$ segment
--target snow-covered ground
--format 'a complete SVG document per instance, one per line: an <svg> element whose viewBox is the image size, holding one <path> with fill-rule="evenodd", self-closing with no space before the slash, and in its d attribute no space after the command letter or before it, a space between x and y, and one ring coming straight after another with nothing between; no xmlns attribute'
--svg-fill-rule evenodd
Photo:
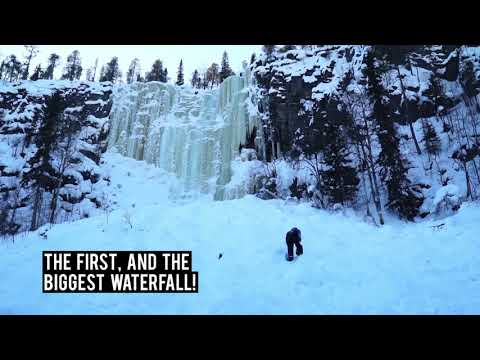
<svg viewBox="0 0 480 360"><path fill-rule="evenodd" d="M463 204L457 215L441 220L409 224L390 218L385 226L378 229L352 214L333 214L312 208L306 204L295 204L277 200L264 201L251 196L229 201L215 202L205 194L187 200L171 196L175 184L170 176L149 165L111 153L106 156L106 170L111 172L112 183L108 190L116 209L108 215L104 213L75 222L55 225L48 230L46 240L39 235L49 226L16 238L15 244L5 240L0 243L0 314L438 314L480 314L480 241L479 237L480 209L478 204ZM193 270L199 272L199 294L42 294L41 250L192 250ZM302 230L305 254L292 263L285 262L285 233L295 225ZM124 219L127 213L132 222L132 229ZM445 225L438 229L431 227L441 223Z"/></svg>

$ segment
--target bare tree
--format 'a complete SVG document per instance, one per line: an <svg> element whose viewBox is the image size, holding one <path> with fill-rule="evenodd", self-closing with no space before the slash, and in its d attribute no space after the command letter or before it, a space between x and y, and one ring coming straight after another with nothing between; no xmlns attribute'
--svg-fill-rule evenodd
<svg viewBox="0 0 480 360"><path fill-rule="evenodd" d="M397 65L396 68L401 89L402 93L402 98L404 110L409 127L415 146L418 155L421 155L421 150L417 140L415 132L412 123L410 108L410 103L408 98L407 98L405 89L402 78L404 77L401 74L399 65Z"/></svg>
<svg viewBox="0 0 480 360"><path fill-rule="evenodd" d="M123 219L126 224L130 226L131 229L133 229L133 220L132 215L128 210L126 211L125 211L123 215Z"/></svg>
<svg viewBox="0 0 480 360"><path fill-rule="evenodd" d="M79 130L79 125L76 118L69 116L64 116L64 125L62 133L64 137L63 141L59 143L57 152L58 154L59 164L57 169L58 179L56 186L53 190L50 205L50 210L49 223L55 223L55 218L59 193L64 184L65 171L71 166L71 160L77 149L76 148L77 138L75 135L76 131Z"/></svg>
<svg viewBox="0 0 480 360"><path fill-rule="evenodd" d="M354 121L356 133L354 137L353 137L356 142L360 163L367 172L372 198L376 209L380 224L383 225L384 221L383 210L380 197L379 184L376 172L372 146L372 140L374 132L372 128L373 124L369 123L368 117L371 112L371 105L366 93L361 91L358 93L346 93L343 100Z"/></svg>
<svg viewBox="0 0 480 360"><path fill-rule="evenodd" d="M26 50L26 61L24 69L22 76L22 80L27 80L28 78L29 70L31 62L32 59L37 55L39 51L38 46L30 45L24 45L24 46Z"/></svg>

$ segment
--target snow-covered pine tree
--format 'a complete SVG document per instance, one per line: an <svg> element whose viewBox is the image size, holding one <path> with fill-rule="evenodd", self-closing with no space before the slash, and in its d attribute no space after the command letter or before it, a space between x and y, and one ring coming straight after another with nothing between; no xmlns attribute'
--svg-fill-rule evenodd
<svg viewBox="0 0 480 360"><path fill-rule="evenodd" d="M423 128L424 134L423 140L425 144L425 148L428 154L431 155L438 155L441 149L441 142L437 134L435 129L432 124L428 121L425 121L424 124Z"/></svg>
<svg viewBox="0 0 480 360"><path fill-rule="evenodd" d="M17 59L16 55L12 54L5 59L4 63L3 76L3 80L9 81L12 82L17 81L22 73L22 66L21 62Z"/></svg>
<svg viewBox="0 0 480 360"><path fill-rule="evenodd" d="M436 113L438 113L441 108L442 104L442 99L445 96L443 88L439 78L437 77L432 73L429 80L430 86L426 94L431 100L432 98L433 104L434 104Z"/></svg>
<svg viewBox="0 0 480 360"><path fill-rule="evenodd" d="M168 81L168 70L165 66L165 69L164 69L162 77L161 82L167 83Z"/></svg>
<svg viewBox="0 0 480 360"><path fill-rule="evenodd" d="M184 84L184 75L183 64L183 60L180 60L180 61L177 73L177 78L176 85L178 85L180 86Z"/></svg>
<svg viewBox="0 0 480 360"><path fill-rule="evenodd" d="M42 78L43 76L43 71L40 64L38 64L35 68L35 69L30 79L31 80L35 81Z"/></svg>
<svg viewBox="0 0 480 360"><path fill-rule="evenodd" d="M78 50L74 50L67 58L67 62L65 66L63 76L62 74L62 79L73 81L74 80L79 80L83 69L81 65L81 61L80 54Z"/></svg>
<svg viewBox="0 0 480 360"><path fill-rule="evenodd" d="M29 170L25 172L22 178L22 184L27 186L32 190L30 194L32 205L32 214L30 228L31 231L35 230L41 225L42 211L44 200L44 194L50 192L58 186L58 177L55 169L52 165L52 154L57 142L58 127L61 123L61 119L65 105L62 97L57 90L47 101L45 105L43 120L40 124L35 137L36 152L28 162L30 166Z"/></svg>
<svg viewBox="0 0 480 360"><path fill-rule="evenodd" d="M204 90L208 87L209 82L208 81L208 71L205 71L202 77L201 76L202 80L202 81L201 85Z"/></svg>
<svg viewBox="0 0 480 360"><path fill-rule="evenodd" d="M224 81L226 78L235 74L231 68L229 62L228 55L226 51L224 51L222 58L221 65L221 69L219 75L220 79L220 83Z"/></svg>
<svg viewBox="0 0 480 360"><path fill-rule="evenodd" d="M100 82L105 81L104 79L105 77L105 73L106 69L105 65L103 65L100 70L100 74L99 79Z"/></svg>
<svg viewBox="0 0 480 360"><path fill-rule="evenodd" d="M377 134L381 147L381 151L379 155L378 163L381 169L380 174L382 181L386 183L388 195L388 206L397 213L401 217L411 221L418 215L419 209L423 202L423 198L420 191L416 188L412 186L408 178L408 164L407 160L403 158L400 152L400 143L388 105L384 103L384 99L386 92L382 83L382 75L387 69L386 64L374 47L367 53L365 61L366 66L363 71L368 81L367 87L367 91L373 104L373 111L372 115L378 124Z"/></svg>
<svg viewBox="0 0 480 360"><path fill-rule="evenodd" d="M115 83L121 77L121 73L119 67L118 61L118 57L113 57L102 69L101 74L100 81L109 81Z"/></svg>
<svg viewBox="0 0 480 360"><path fill-rule="evenodd" d="M472 61L466 61L462 62L460 70L460 84L464 93L464 97L471 98L477 95L477 91L476 88L475 83L478 82L476 74L475 75L474 65Z"/></svg>
<svg viewBox="0 0 480 360"><path fill-rule="evenodd" d="M271 58L275 52L277 50L276 45L263 45L262 50L267 56L267 60Z"/></svg>
<svg viewBox="0 0 480 360"><path fill-rule="evenodd" d="M359 182L356 169L352 164L352 152L347 142L348 138L348 132L352 127L352 118L347 113L338 111L334 104L330 104L328 107L325 121L321 122L323 139L322 143L323 163L321 173L323 185L320 189L332 205L339 203L343 205L353 200L355 196Z"/></svg>
<svg viewBox="0 0 480 360"><path fill-rule="evenodd" d="M47 67L43 75L43 79L52 80L54 75L54 71L57 66L58 66L60 57L57 53L51 53L49 57Z"/></svg>
<svg viewBox="0 0 480 360"><path fill-rule="evenodd" d="M146 77L146 81L148 82L155 81L160 81L164 82L164 77L163 64L161 60L160 59L156 59L153 64L151 70Z"/></svg>
<svg viewBox="0 0 480 360"><path fill-rule="evenodd" d="M200 77L198 72L199 71L195 69L195 70L192 76L191 83L191 84L193 88L198 88L199 86Z"/></svg>

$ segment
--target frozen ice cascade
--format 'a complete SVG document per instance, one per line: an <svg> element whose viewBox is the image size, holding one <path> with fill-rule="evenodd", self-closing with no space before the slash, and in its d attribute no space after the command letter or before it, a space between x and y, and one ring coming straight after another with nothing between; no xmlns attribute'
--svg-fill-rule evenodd
<svg viewBox="0 0 480 360"><path fill-rule="evenodd" d="M114 92L113 105L110 117L110 130L108 142L109 148L115 147L122 155L139 160L143 160L177 176L179 185L175 192L184 194L192 191L212 194L217 201L242 196L243 191L224 190L232 175L231 162L238 154L240 144L245 143L246 135L255 127L259 129L257 116L251 111L252 105L248 90L250 77L234 75L224 80L219 87L212 89L195 89L187 85L181 86L158 82L138 82L128 85L119 85ZM257 147L262 148L261 138L257 137L255 141Z"/></svg>

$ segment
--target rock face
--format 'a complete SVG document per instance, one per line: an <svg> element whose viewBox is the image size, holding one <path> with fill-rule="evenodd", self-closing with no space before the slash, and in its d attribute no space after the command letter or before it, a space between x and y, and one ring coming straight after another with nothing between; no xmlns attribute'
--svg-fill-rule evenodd
<svg viewBox="0 0 480 360"><path fill-rule="evenodd" d="M327 193L334 188L335 194L345 193L344 189L335 189L339 183L344 187L347 173L362 179L355 190L356 180L346 184L359 193L353 203L368 202L371 197L369 186L376 181L376 207L389 206L399 199L389 199L383 182L391 178L391 170L384 169L375 174L381 161L385 166L396 167L404 174L404 188L396 193L411 192L413 201L411 214L428 215L427 204L432 202L438 187L455 182L464 192L461 197L475 199L480 197L480 137L477 129L480 125L480 109L478 95L480 91L480 47L441 45L405 46L323 45L285 48L258 56L251 66L255 83L259 116L262 120L266 161L282 159L293 162L310 158L314 180L308 186ZM381 95L375 100L369 92L371 84L366 75L367 59L372 53L375 59L373 67L378 67ZM382 125L390 131L389 135L399 139L380 139ZM382 104L384 116L374 115L374 101ZM388 148L387 141L395 145L400 156L397 161ZM332 178L324 180L329 171ZM342 140L332 142L332 136ZM369 140L363 143L366 132ZM373 153L362 153L370 148Z"/></svg>
<svg viewBox="0 0 480 360"><path fill-rule="evenodd" d="M365 66L365 56L369 46L333 45L309 49L293 50L259 58L254 64L253 73L263 96L268 98L267 105L260 109L267 121L265 134L271 143L267 150L268 159L279 156L278 149L283 153L291 151L296 129L310 123L312 116L312 106L317 106L319 111L326 111L328 107L334 108L343 102L343 96L348 88L365 87L365 80L362 76L362 70ZM392 64L397 67L386 75L385 84L388 91L388 99L395 122L402 125L435 115L439 112L447 112L461 101L463 96L473 97L480 92L480 58L474 53L475 48L461 48L457 46L416 46L404 47L378 46L378 51L390 56ZM434 94L432 80L440 82L447 91L442 94ZM402 86L408 102L408 106L402 106ZM396 50L392 55L392 47Z"/></svg>
<svg viewBox="0 0 480 360"><path fill-rule="evenodd" d="M102 202L100 189L107 179L103 178L100 170L101 154L107 149L108 117L112 105L111 98L112 89L109 83L95 83L39 80L41 81L26 81L13 84L5 83L0 84L0 234L14 234L21 231L33 230L48 222L61 222L88 216L91 209L100 207Z"/></svg>

